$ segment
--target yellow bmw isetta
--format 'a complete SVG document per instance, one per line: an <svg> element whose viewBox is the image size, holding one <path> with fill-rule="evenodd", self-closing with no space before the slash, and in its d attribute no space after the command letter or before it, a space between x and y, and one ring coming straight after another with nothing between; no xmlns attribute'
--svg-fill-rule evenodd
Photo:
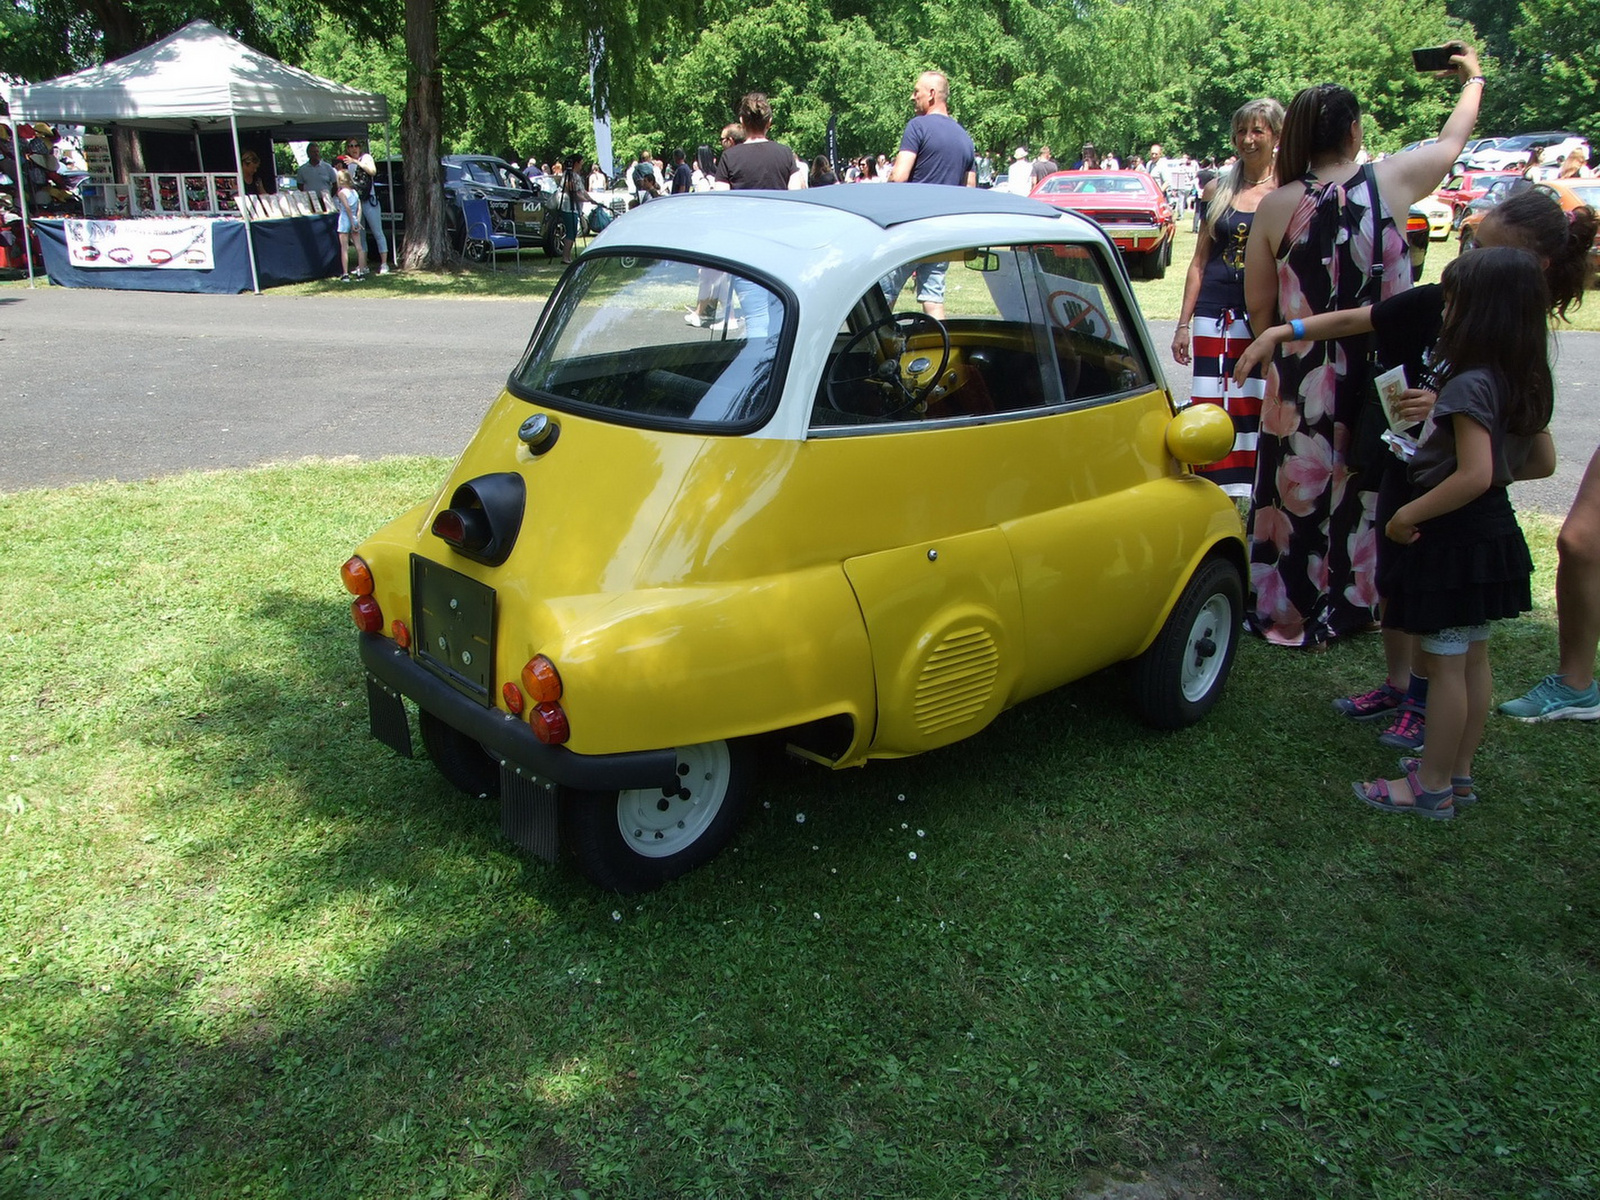
<svg viewBox="0 0 1600 1200"><path fill-rule="evenodd" d="M1093 222L1026 199L968 189L897 185L681 196L641 207L610 227L560 280L510 378L438 493L368 538L345 565L375 737L410 755L409 699L426 753L449 783L472 795L499 794L506 835L542 858L569 854L596 885L628 893L653 888L707 861L730 841L750 795L757 739L778 738L795 754L836 769L926 751L975 734L1017 702L1129 659L1136 708L1158 728L1194 723L1220 698L1237 647L1246 552L1232 500L1189 469L1229 453L1233 426L1212 404L1175 411L1113 245Z"/></svg>

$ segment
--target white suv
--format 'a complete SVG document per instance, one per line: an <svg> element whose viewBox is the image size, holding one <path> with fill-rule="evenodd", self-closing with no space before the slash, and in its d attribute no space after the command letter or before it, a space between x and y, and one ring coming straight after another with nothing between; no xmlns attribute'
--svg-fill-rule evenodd
<svg viewBox="0 0 1600 1200"><path fill-rule="evenodd" d="M1491 149L1481 150L1466 156L1468 168L1479 170L1500 170L1523 166L1531 154L1538 152L1541 161L1553 160L1557 162L1574 148L1580 148L1587 158L1590 151L1589 143L1581 134L1562 131L1543 131L1526 133L1503 139Z"/></svg>

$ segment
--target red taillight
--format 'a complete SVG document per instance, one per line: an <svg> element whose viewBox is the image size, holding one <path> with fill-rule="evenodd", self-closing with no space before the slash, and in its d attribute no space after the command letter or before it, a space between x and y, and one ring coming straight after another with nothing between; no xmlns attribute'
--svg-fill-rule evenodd
<svg viewBox="0 0 1600 1200"><path fill-rule="evenodd" d="M566 715L559 705L552 703L541 703L534 710L530 717L530 725L537 738L544 744L557 745L565 743L570 736L570 729Z"/></svg>
<svg viewBox="0 0 1600 1200"><path fill-rule="evenodd" d="M353 621L359 630L366 633L379 633L383 627L383 614L377 601L370 595L364 595L357 598L351 605L350 609Z"/></svg>
<svg viewBox="0 0 1600 1200"><path fill-rule="evenodd" d="M374 590L373 578L369 566L358 556L353 556L341 566L341 579L348 592L356 596L370 596Z"/></svg>
<svg viewBox="0 0 1600 1200"><path fill-rule="evenodd" d="M552 661L541 654L530 659L521 672L522 685L527 694L536 704L553 703L561 699L563 692L562 681Z"/></svg>
<svg viewBox="0 0 1600 1200"><path fill-rule="evenodd" d="M451 507L442 511L436 516L432 526L432 533L451 545L464 550L481 551L488 545L493 536L493 530L484 509L468 507Z"/></svg>
<svg viewBox="0 0 1600 1200"><path fill-rule="evenodd" d="M466 535L465 523L460 513L447 509L437 515L431 528L434 535L453 545L459 545L464 542Z"/></svg>
<svg viewBox="0 0 1600 1200"><path fill-rule="evenodd" d="M524 711L524 698L522 692L514 682L506 682L502 688L502 695L507 709L511 714L519 715Z"/></svg>
<svg viewBox="0 0 1600 1200"><path fill-rule="evenodd" d="M396 619L391 626L391 635L400 648L409 650L411 643L411 634L409 628L403 621Z"/></svg>

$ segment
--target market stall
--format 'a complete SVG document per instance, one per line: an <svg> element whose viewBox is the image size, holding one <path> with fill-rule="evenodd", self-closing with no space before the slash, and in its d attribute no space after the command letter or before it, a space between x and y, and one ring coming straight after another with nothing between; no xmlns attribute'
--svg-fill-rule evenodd
<svg viewBox="0 0 1600 1200"><path fill-rule="evenodd" d="M194 21L169 37L124 58L45 83L11 87L6 93L9 125L33 120L191 134L197 150L193 170L134 174L122 185L106 180L94 220L55 219L37 222L51 281L65 285L187 291L239 291L331 274L338 257L333 216L311 196L245 196L239 167L241 130L280 141L323 140L367 133L368 125L388 120L387 100L290 67L243 44L205 21ZM233 171L206 172L198 150L204 134L225 130L231 136Z"/></svg>

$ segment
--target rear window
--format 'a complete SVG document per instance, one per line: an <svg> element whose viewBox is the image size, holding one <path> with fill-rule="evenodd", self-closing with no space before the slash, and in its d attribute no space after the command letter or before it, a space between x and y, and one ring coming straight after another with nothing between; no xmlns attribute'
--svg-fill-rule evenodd
<svg viewBox="0 0 1600 1200"><path fill-rule="evenodd" d="M537 338L507 384L520 398L629 424L717 433L743 433L765 422L776 403L779 355L787 310L783 297L758 281L724 270L671 259L624 255L586 255L550 301L550 313Z"/></svg>

